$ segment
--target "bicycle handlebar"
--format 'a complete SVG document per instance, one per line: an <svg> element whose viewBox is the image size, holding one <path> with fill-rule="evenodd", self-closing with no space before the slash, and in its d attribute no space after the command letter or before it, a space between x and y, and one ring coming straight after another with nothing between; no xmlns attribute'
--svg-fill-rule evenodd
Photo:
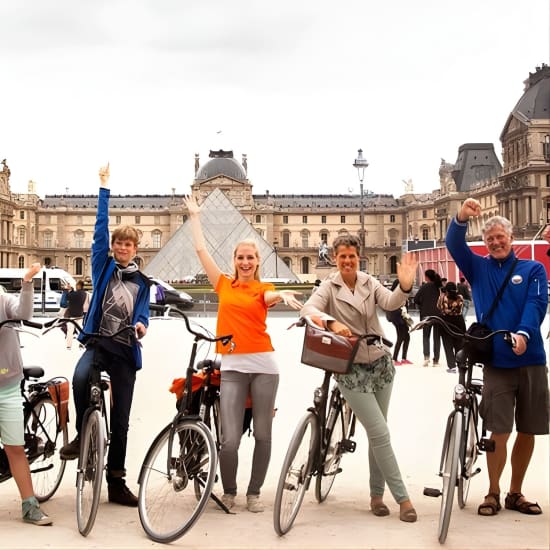
<svg viewBox="0 0 550 550"><path fill-rule="evenodd" d="M497 334L502 334L505 342L515 348L515 339L512 334L512 332L506 329L498 329L490 332L484 336L475 336L468 333L459 331L452 325L447 322L442 318L437 316L428 316L411 328L410 331L418 330L426 326L431 326L436 324L440 326L451 336L464 339L469 342L480 342L494 338Z"/></svg>
<svg viewBox="0 0 550 550"><path fill-rule="evenodd" d="M1 321L0 324L0 328L7 324L19 324L30 328L43 329L43 324L32 321L25 319L6 319L8 320Z"/></svg>
<svg viewBox="0 0 550 550"><path fill-rule="evenodd" d="M85 332L80 324L73 318L58 317L47 322L40 326L40 328L45 328L44 333L45 334L54 328L58 327L65 324L70 323L74 325L78 332L89 338L114 338L125 332L129 332L131 331L137 341L136 329L135 325L126 325L115 332L111 334L105 334L96 332L92 333Z"/></svg>

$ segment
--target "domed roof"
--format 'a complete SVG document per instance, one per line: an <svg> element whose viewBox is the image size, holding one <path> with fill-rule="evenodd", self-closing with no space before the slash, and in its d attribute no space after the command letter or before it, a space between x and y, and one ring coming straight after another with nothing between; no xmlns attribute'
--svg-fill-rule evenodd
<svg viewBox="0 0 550 550"><path fill-rule="evenodd" d="M550 66L543 64L542 67L537 67L536 72L530 74L526 84L526 89L523 95L518 102L512 112L512 114L516 115L522 120L545 119L550 118Z"/></svg>
<svg viewBox="0 0 550 550"><path fill-rule="evenodd" d="M195 178L197 180L206 180L217 176L224 175L237 180L247 180L246 172L242 165L233 158L233 151L226 151L220 150L218 151L210 151L209 157L212 158L198 169Z"/></svg>

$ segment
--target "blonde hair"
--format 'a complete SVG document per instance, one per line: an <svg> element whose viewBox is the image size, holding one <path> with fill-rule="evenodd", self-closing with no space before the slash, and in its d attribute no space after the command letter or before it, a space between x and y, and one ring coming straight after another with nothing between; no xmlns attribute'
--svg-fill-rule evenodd
<svg viewBox="0 0 550 550"><path fill-rule="evenodd" d="M137 246L139 243L139 234L135 227L128 225L123 225L116 228L113 232L111 238L111 246L117 240L129 240L133 242Z"/></svg>
<svg viewBox="0 0 550 550"><path fill-rule="evenodd" d="M260 281L260 258L258 246L256 241L252 239L246 239L237 243L233 251L233 261L236 258L239 247L244 245L247 246L251 246L255 251L255 255L258 261L258 265L256 267L254 274L254 279ZM238 279L238 274L237 269L235 266L234 275L234 280Z"/></svg>

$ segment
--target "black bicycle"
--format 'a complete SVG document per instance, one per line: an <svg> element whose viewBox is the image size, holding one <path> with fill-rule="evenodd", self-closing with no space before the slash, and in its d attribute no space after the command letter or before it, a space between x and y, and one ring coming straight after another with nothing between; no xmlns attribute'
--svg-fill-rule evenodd
<svg viewBox="0 0 550 550"><path fill-rule="evenodd" d="M156 542L171 542L184 535L197 521L206 507L209 498L213 498L227 512L220 500L211 493L216 478L218 430L215 440L209 426L219 429L218 412L216 405L216 391L209 376L207 383L203 382L199 395L198 412L193 390L193 375L196 371L195 364L199 342L230 344L231 335L217 337L194 330L186 316L181 314L187 329L194 337L185 379L183 394L178 404L178 412L169 424L157 435L146 454L139 475L139 486L138 507L141 524L149 537ZM217 366L212 360L198 363L197 368L210 370L210 376Z"/></svg>
<svg viewBox="0 0 550 550"><path fill-rule="evenodd" d="M29 463L34 492L38 501L43 502L52 497L58 488L63 477L66 463L59 455L59 450L68 440L68 397L69 385L67 379L60 377L45 381L40 380L44 375L44 368L37 366L23 368L24 377L21 383L21 394L23 403L24 433L24 448ZM38 329L43 329L42 324L26 320L7 320L0 323L0 329L5 330L9 327L14 330L25 332L38 336L35 332L24 331L23 327ZM0 444L0 482L9 480L12 476L4 448Z"/></svg>
<svg viewBox="0 0 550 550"><path fill-rule="evenodd" d="M305 494L309 487L312 477L316 477L315 494L317 500L320 504L328 497L337 474L342 471L340 465L344 453L355 451L356 443L352 439L355 433L356 417L342 395L335 382L330 389L331 372L325 370L322 385L314 390L313 404L299 422L292 437L282 466L275 497L273 517L275 531L281 536L290 530L299 511ZM359 337L366 340L367 345L385 346L390 347L392 343L377 335L366 334ZM353 363L353 356L348 363Z"/></svg>
<svg viewBox="0 0 550 550"><path fill-rule="evenodd" d="M427 325L437 324L451 336L464 339L464 346L456 355L456 364L458 371L458 382L455 386L453 394L453 409L447 418L439 469L439 475L443 480L442 489L424 488L424 496L442 497L438 528L438 539L441 544L445 542L449 527L455 489L458 488L457 495L458 504L461 509L466 505L471 479L482 470L475 464L480 454L494 451L494 442L486 436L486 429L480 420L479 403L483 387L483 380L473 377L474 366L483 367L482 363L475 363L471 358L471 351L476 343L490 340L499 335L503 335L505 341L514 346L512 332L505 330L494 330L481 338L457 331L454 327L439 317L429 316L414 326L411 330L418 330Z"/></svg>

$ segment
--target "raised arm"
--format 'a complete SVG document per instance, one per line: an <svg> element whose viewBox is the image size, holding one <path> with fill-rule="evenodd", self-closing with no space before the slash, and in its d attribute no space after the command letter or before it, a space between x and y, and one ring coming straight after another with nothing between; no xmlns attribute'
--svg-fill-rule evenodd
<svg viewBox="0 0 550 550"><path fill-rule="evenodd" d="M200 207L195 198L188 196L184 198L184 205L188 210L190 219L193 244L198 257L211 284L215 287L222 272L209 253L206 247L200 219Z"/></svg>

